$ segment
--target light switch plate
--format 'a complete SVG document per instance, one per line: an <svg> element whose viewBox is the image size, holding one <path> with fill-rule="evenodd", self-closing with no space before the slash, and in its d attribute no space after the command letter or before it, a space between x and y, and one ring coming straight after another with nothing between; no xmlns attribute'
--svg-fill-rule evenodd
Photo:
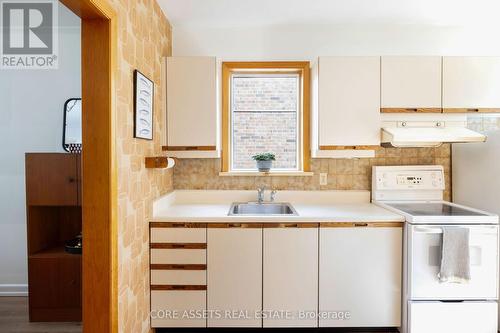
<svg viewBox="0 0 500 333"><path fill-rule="evenodd" d="M328 183L328 174L326 173L320 173L320 179L319 181L321 186L327 185Z"/></svg>

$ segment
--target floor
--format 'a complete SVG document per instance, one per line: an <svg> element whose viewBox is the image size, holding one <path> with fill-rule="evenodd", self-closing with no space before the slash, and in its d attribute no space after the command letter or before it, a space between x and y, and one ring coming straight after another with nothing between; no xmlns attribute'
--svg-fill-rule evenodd
<svg viewBox="0 0 500 333"><path fill-rule="evenodd" d="M29 323L28 318L28 297L0 297L0 332L3 333L78 333L82 332L82 327L80 323Z"/></svg>
<svg viewBox="0 0 500 333"><path fill-rule="evenodd" d="M30 323L28 320L28 297L0 297L0 333L82 333L82 327L80 323ZM306 330L292 330L289 329L285 330L276 330L282 332L288 331L292 332L296 331L298 333L308 331ZM374 331L345 331L344 329L343 333L360 332L366 333ZM395 331L379 330L378 333L384 333L393 332ZM319 332L326 331L328 330L311 330L311 332ZM179 330L182 332L188 332L185 330ZM262 331L264 330L255 330L255 332ZM163 331L161 330L156 330L160 333ZM168 330L169 332L173 332L172 330ZM250 333L250 331L245 332Z"/></svg>

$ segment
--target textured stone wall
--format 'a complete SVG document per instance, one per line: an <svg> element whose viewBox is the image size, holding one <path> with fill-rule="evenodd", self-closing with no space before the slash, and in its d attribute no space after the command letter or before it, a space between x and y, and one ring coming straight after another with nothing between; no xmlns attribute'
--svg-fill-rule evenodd
<svg viewBox="0 0 500 333"><path fill-rule="evenodd" d="M252 156L259 153L270 152L276 154L276 161L272 166L276 168L285 168L292 169L297 167L297 112L269 112L261 111L259 112L234 112L232 117L233 123L233 169L256 169L256 162L252 160Z"/></svg>
<svg viewBox="0 0 500 333"><path fill-rule="evenodd" d="M255 169L256 165L251 157L259 153L270 152L276 154L275 168L282 168L293 169L297 167L297 111L298 89L298 77L294 76L290 77L237 77L233 78L232 124L233 128L233 169Z"/></svg>
<svg viewBox="0 0 500 333"><path fill-rule="evenodd" d="M276 176L263 177L233 176L218 176L221 169L219 159L183 159L179 161L174 170L174 189L255 189L259 186L265 185L269 188L273 187L279 190L371 190L371 167L382 165L444 165L446 184L445 199L451 199L450 156L450 145L443 145L438 148L382 148L376 151L376 158L362 159L311 159L311 170L315 175L307 177L296 176L292 177ZM328 173L328 186L319 186L319 173Z"/></svg>
<svg viewBox="0 0 500 333"><path fill-rule="evenodd" d="M161 154L161 139L165 134L164 119L166 115L165 104L165 79L162 75L162 58L171 55L171 26L155 0L103 0L110 4L117 13L118 32L117 65L118 69L115 74L116 90L115 124L118 176L117 192L118 208L118 318L119 332L134 333L150 332L149 313L150 309L149 272L149 218L151 214L153 201L163 194L172 190L172 171L145 169L144 160L145 156L156 156ZM133 139L133 73L136 68L155 82L154 101L154 141Z"/></svg>

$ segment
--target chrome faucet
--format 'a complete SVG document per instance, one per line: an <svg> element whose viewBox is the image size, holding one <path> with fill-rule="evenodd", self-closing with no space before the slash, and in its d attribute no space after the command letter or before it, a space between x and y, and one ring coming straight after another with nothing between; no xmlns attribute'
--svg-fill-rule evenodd
<svg viewBox="0 0 500 333"><path fill-rule="evenodd" d="M264 186L260 187L258 187L257 190L258 193L257 200L259 204L262 204L264 200L264 196L266 187Z"/></svg>
<svg viewBox="0 0 500 333"><path fill-rule="evenodd" d="M276 197L277 191L276 189L272 189L270 196L270 201L273 202L274 202Z"/></svg>

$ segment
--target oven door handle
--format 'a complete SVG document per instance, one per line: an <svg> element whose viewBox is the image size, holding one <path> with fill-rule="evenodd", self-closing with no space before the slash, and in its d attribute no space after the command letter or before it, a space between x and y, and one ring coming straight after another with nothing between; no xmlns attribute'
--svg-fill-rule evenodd
<svg viewBox="0 0 500 333"><path fill-rule="evenodd" d="M471 234L485 234L487 235L498 234L498 230L497 226L478 226L473 228L469 228ZM440 227L416 227L414 231L418 233L437 234L442 234L444 230Z"/></svg>

